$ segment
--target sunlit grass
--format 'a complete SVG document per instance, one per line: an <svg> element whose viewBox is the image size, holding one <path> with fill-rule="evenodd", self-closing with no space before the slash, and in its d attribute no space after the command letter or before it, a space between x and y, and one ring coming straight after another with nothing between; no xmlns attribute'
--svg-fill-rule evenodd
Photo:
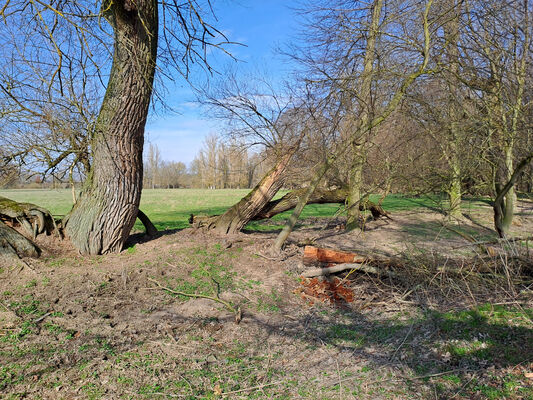
<svg viewBox="0 0 533 400"><path fill-rule="evenodd" d="M182 229L189 226L188 221L190 214L199 215L216 215L222 213L248 193L249 189L220 189L216 190L202 189L148 189L143 191L140 208L148 215L156 227L160 230ZM35 189L0 190L0 195L16 201L34 203L50 210L54 215L59 216L65 215L73 205L71 191L67 189L51 190ZM385 210L393 212L424 208L431 209L442 209L446 204L445 198L437 195L431 196L412 197L399 194L393 194L386 197L382 204ZM319 217L330 217L343 214L344 206L337 204L313 204L305 207L300 218ZM469 209L478 208L482 205L486 205L481 198L463 201L463 209ZM279 229L279 226L266 226L253 221L247 228L251 230L266 230ZM290 211L274 216L273 221L282 221L288 218ZM375 202L379 202L379 196L373 194L369 199ZM134 230L142 230L142 224L137 220ZM288 191L282 191L277 196L281 196Z"/></svg>

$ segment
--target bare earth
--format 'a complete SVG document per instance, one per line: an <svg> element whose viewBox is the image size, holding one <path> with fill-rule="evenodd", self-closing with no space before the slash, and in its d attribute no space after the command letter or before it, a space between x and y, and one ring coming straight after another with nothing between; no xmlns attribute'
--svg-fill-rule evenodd
<svg viewBox="0 0 533 400"><path fill-rule="evenodd" d="M26 265L5 264L0 270L0 397L38 399L236 398L370 399L491 398L491 393L502 393L508 398L531 398L533 343L531 313L512 314L516 309L531 310L532 293L526 284L514 286L504 281L484 287L485 270L466 261L473 259L486 260L485 250L465 239L469 234L488 242L493 239L489 209L481 209L459 224L447 225L441 214L426 212L403 212L392 215L393 221L368 221L365 232L343 232L342 220L308 219L293 235L282 256L273 257L268 250L276 233L244 233L229 237L218 237L190 229L164 233L153 241L133 236L135 245L115 256L83 257L53 238L40 238L45 253L40 260L28 260ZM354 272L343 281L352 290L354 301L332 304L303 296L298 275L305 268L301 262L304 244L412 260L405 277L397 280ZM481 319L474 324L451 318L452 329L448 329L448 311L458 312L490 303L499 303L511 310L504 325ZM217 296L242 309L242 322L235 324L235 315L211 299L178 297L157 287L154 281L175 290ZM524 238L533 232L533 204L523 202L513 234ZM495 251L491 260L508 257L497 244L491 244ZM467 274L477 274L471 286L465 283ZM466 328L472 328L475 336L469 339ZM532 261L532 252L519 255ZM489 269L497 263L486 261L484 265ZM451 349L465 348L465 354Z"/></svg>

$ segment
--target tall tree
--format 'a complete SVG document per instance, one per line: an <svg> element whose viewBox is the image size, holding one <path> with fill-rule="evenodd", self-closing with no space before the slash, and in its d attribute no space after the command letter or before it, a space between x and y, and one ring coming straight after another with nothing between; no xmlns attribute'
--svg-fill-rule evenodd
<svg viewBox="0 0 533 400"><path fill-rule="evenodd" d="M224 42L224 37L206 22L204 9L194 0L182 4L142 0L106 0L94 3L82 1L60 2L53 0L21 1L6 1L0 9L0 15L6 23L14 23L15 29L25 29L27 24L35 25L42 36L29 39L28 45L37 48L50 48L51 53L41 65L38 59L33 59L33 66L54 65L48 82L50 87L61 87L65 59L74 56L71 51L91 52L91 47L109 44L114 48L105 93L96 122L90 133L92 164L80 198L63 222L68 237L81 253L96 254L120 251L130 232L138 213L143 177L142 156L145 124L153 92L153 86L158 57L159 32L163 37L161 57L166 64L188 77L190 62L196 60L205 61L209 42L213 37L218 42ZM17 104L23 104L25 96L17 96L17 92L6 87L4 91ZM97 68L101 77L105 76L104 65ZM77 44L69 40L71 36L78 39ZM110 32L112 44L107 39Z"/></svg>

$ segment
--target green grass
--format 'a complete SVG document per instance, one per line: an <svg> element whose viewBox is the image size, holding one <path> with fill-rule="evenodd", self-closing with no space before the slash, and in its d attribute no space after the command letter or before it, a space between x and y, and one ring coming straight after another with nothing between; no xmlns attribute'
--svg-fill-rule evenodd
<svg viewBox="0 0 533 400"><path fill-rule="evenodd" d="M182 229L189 226L188 221L190 214L201 215L213 215L220 214L238 201L248 193L249 189L220 189L216 190L200 189L149 189L143 191L140 208L148 215L158 230ZM34 203L50 210L53 215L61 216L66 214L72 206L72 196L70 190L12 189L14 190L0 190L0 195L16 201ZM396 194L391 194L383 202L383 207L388 211L393 212L411 210L419 208L440 209L446 205L445 197L435 195L431 196L413 197ZM332 217L342 212L342 205L336 204L316 204L306 206L302 213L301 218L316 217ZM268 230L279 229L279 222L286 220L292 211L288 211L271 218L275 225L267 225L256 222L252 222L246 227L250 230ZM472 199L463 201L463 209L474 209L486 204L483 199ZM142 224L137 220L134 231L143 231ZM377 202L380 196L372 195L369 200ZM281 191L277 197L283 196L287 191Z"/></svg>

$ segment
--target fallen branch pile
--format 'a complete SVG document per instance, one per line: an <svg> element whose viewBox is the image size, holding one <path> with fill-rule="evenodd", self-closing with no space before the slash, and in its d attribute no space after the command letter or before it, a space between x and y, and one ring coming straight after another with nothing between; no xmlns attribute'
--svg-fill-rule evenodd
<svg viewBox="0 0 533 400"><path fill-rule="evenodd" d="M301 274L301 287L294 292L300 294L302 298L313 303L317 301L334 304L354 302L354 297L353 292L345 283L348 276L357 271L379 276L384 275L390 277L394 277L398 276L393 272L371 264L380 264L391 265L391 259L376 259L354 253L347 252L310 246L305 246L303 260L305 265L314 267L308 269ZM331 275L346 271L350 271L346 277L342 279L336 277L328 278Z"/></svg>

